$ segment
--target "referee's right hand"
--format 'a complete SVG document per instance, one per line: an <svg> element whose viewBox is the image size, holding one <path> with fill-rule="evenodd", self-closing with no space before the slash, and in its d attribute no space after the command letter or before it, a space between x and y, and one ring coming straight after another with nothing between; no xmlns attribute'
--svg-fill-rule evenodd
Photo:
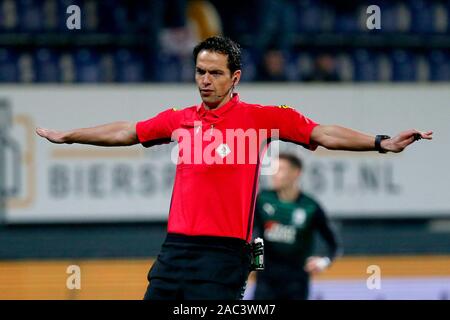
<svg viewBox="0 0 450 320"><path fill-rule="evenodd" d="M65 133L60 131L53 130L42 128L37 128L36 131L37 134L42 137L53 143L60 144L66 143L65 139Z"/></svg>
<svg viewBox="0 0 450 320"><path fill-rule="evenodd" d="M122 121L118 121L88 128L81 128L65 131L60 131L43 128L37 128L35 133L53 143L60 144L71 144L75 143L109 147L116 146L130 146L139 143L136 131L136 125L134 122Z"/></svg>

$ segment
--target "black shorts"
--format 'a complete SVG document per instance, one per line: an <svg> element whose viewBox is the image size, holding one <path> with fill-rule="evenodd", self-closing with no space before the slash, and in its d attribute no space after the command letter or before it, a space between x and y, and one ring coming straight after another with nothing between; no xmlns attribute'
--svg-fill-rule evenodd
<svg viewBox="0 0 450 320"><path fill-rule="evenodd" d="M235 238L200 236L188 236L176 234L168 234L157 259L148 273L149 284L144 299L149 300L237 300L242 299L250 270L251 264L251 259L249 247L244 240Z"/></svg>

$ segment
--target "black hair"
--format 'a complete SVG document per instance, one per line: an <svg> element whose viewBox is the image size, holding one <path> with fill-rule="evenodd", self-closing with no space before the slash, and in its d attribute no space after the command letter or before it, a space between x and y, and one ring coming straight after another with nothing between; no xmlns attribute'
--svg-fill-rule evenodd
<svg viewBox="0 0 450 320"><path fill-rule="evenodd" d="M194 48L193 53L194 63L198 62L197 61L197 57L201 50L205 50L209 51L216 52L227 55L228 63L228 67L232 75L236 70L241 70L241 48L237 43L226 37L218 36L214 36L208 38L201 42Z"/></svg>
<svg viewBox="0 0 450 320"><path fill-rule="evenodd" d="M303 166L302 160L300 158L293 154L289 153L280 153L279 155L279 159L282 159L287 161L294 167L300 170L302 170Z"/></svg>

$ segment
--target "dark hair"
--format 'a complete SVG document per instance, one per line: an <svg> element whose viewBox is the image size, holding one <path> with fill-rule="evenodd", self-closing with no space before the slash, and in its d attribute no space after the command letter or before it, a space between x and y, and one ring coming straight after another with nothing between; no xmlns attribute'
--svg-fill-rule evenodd
<svg viewBox="0 0 450 320"><path fill-rule="evenodd" d="M287 161L294 167L300 170L302 170L303 166L303 164L300 158L293 154L289 153L280 153L279 155L279 159L282 159Z"/></svg>
<svg viewBox="0 0 450 320"><path fill-rule="evenodd" d="M203 50L221 53L227 55L228 61L228 67L232 74L237 70L241 70L241 50L239 44L226 37L218 36L214 36L208 38L201 42L194 48L193 53L194 63L196 63L198 54Z"/></svg>

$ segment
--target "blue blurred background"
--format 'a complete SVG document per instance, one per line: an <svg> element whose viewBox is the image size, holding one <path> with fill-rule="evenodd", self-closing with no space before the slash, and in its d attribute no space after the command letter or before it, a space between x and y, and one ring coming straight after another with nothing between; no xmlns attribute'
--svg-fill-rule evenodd
<svg viewBox="0 0 450 320"><path fill-rule="evenodd" d="M245 81L274 81L417 82L450 81L450 1L440 0L351 1L345 3L328 0L226 0L195 1L183 0L122 1L118 0L95 1L39 0L0 0L0 81L16 83L42 83L175 82L192 82L191 68L193 63L190 53L195 43L208 35L222 33L241 43L244 50ZM66 7L75 3L82 8L82 29L69 31L66 26ZM381 30L370 30L366 27L367 7L374 4L382 7Z"/></svg>

